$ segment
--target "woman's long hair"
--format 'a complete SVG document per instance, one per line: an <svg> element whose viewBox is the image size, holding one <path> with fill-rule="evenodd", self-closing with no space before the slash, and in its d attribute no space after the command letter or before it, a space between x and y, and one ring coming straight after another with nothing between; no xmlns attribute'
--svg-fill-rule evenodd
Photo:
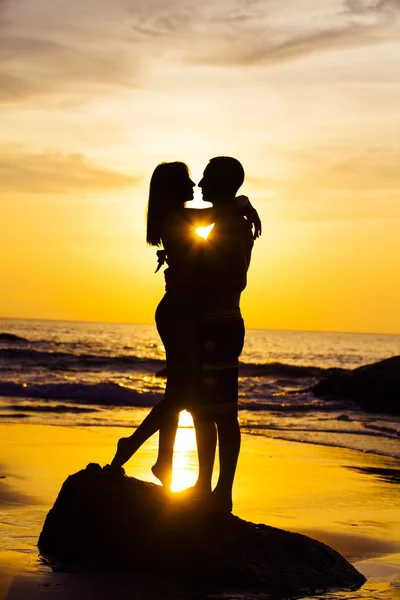
<svg viewBox="0 0 400 600"><path fill-rule="evenodd" d="M162 245L161 237L165 216L168 211L180 207L186 201L185 190L187 194L187 184L189 177L189 169L185 163L176 161L178 162L162 163L157 166L152 175L150 183L147 217L147 229L146 240L149 245L158 247Z"/></svg>

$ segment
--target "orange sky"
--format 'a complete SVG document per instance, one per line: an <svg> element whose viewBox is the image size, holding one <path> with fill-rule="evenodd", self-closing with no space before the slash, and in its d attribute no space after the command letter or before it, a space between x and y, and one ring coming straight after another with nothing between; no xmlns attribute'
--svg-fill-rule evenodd
<svg viewBox="0 0 400 600"><path fill-rule="evenodd" d="M163 276L154 274L155 252L144 244L148 182L153 168L163 160L185 160L191 168L196 182L212 155L233 155L243 162L248 177L241 191L249 195L263 218L264 235L255 245L248 287L243 296L243 311L248 327L400 333L400 26L399 0L357 0L318 2L314 0L249 0L195 2L191 0L113 0L61 0L3 0L0 7L0 191L1 195L0 316L140 322L153 322L156 305L163 292Z"/></svg>

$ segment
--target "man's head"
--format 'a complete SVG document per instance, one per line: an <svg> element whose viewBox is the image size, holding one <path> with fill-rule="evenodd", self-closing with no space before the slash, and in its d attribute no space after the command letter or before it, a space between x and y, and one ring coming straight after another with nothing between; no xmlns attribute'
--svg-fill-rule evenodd
<svg viewBox="0 0 400 600"><path fill-rule="evenodd" d="M234 198L238 190L243 183L245 174L242 165L236 158L222 156L220 157L212 158L208 164L198 185L202 190L203 200L214 203L223 202L228 202Z"/></svg>

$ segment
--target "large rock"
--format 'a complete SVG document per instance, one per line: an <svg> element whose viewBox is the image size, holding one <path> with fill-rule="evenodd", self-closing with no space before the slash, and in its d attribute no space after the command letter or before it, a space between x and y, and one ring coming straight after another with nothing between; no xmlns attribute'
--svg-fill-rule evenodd
<svg viewBox="0 0 400 600"><path fill-rule="evenodd" d="M220 515L206 515L195 509L187 499L176 499L180 494L167 495L161 487L103 469L98 464L89 464L87 468L69 477L65 482L53 507L48 513L38 544L41 555L54 562L89 569L114 569L148 573L152 576L171 576L182 583L209 589L256 589L286 598L333 588L357 588L365 581L364 577L340 555L329 547L303 535L288 532L264 525L255 525L230 514Z"/></svg>
<svg viewBox="0 0 400 600"><path fill-rule="evenodd" d="M379 362L357 368L351 371L333 375L315 385L312 389L315 395L331 400L340 399L350 399L367 411L374 412L383 412L400 415L400 356L395 356Z"/></svg>

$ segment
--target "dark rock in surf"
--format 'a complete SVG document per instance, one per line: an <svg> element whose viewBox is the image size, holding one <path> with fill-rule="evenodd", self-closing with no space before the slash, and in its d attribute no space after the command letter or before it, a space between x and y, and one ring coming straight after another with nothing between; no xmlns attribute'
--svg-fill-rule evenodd
<svg viewBox="0 0 400 600"><path fill-rule="evenodd" d="M350 371L340 374L335 374L321 381L312 388L315 395L329 400L348 399L357 403L360 407L369 412L380 413L400 414L400 356L396 356L368 365L362 366Z"/></svg>
<svg viewBox="0 0 400 600"><path fill-rule="evenodd" d="M173 577L174 581L192 587L213 590L255 589L286 598L329 589L357 588L364 583L365 578L340 555L329 547L308 537L263 525L256 525L232 515L204 515L186 498L177 499L180 495L167 495L160 486L134 479L91 463L86 469L68 477L46 519L38 544L41 555L59 564L88 569L126 570L137 573L151 573L152 577Z"/></svg>
<svg viewBox="0 0 400 600"><path fill-rule="evenodd" d="M0 342L19 342L23 343L24 342L28 342L28 340L24 338L14 334L8 333L4 332L6 333L0 333Z"/></svg>
<svg viewBox="0 0 400 600"><path fill-rule="evenodd" d="M276 362L261 364L245 363L239 362L239 375L246 377L265 377L280 378L297 379L320 378L323 376L328 376L333 374L342 373L347 370L338 367L324 368L313 366L288 364Z"/></svg>

